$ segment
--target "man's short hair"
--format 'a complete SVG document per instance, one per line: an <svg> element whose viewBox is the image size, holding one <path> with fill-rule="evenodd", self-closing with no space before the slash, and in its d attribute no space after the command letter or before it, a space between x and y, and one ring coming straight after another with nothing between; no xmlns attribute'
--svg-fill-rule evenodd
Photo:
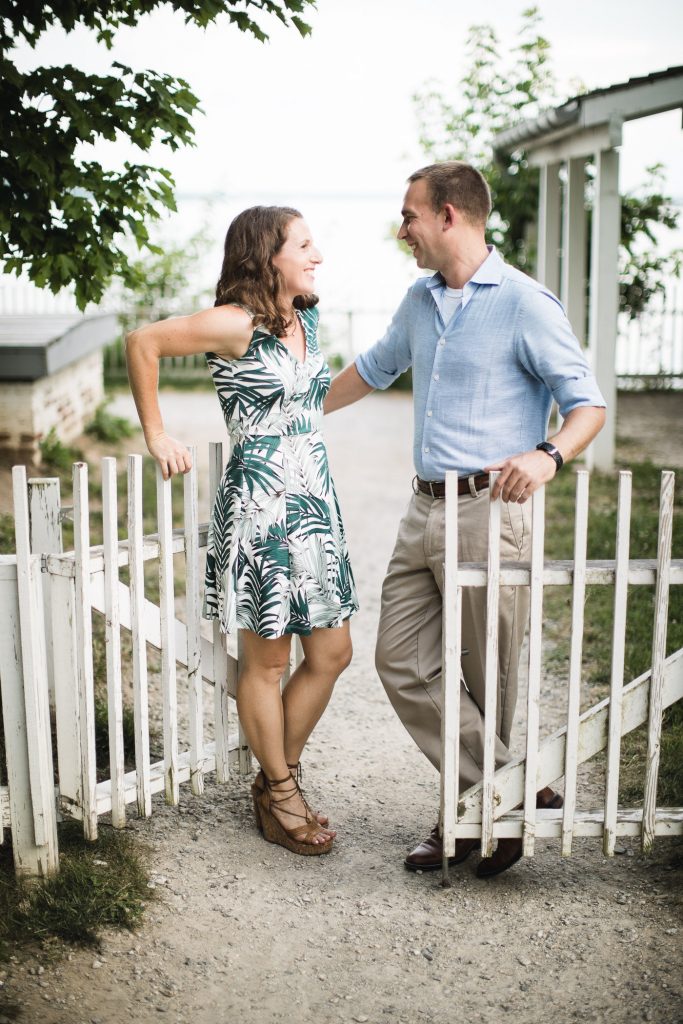
<svg viewBox="0 0 683 1024"><path fill-rule="evenodd" d="M446 161L424 167L414 172L407 180L411 183L421 179L426 181L432 206L435 212L439 212L446 203L450 204L463 213L467 220L473 224L485 226L491 210L491 197L488 185L482 174L472 166L462 161Z"/></svg>

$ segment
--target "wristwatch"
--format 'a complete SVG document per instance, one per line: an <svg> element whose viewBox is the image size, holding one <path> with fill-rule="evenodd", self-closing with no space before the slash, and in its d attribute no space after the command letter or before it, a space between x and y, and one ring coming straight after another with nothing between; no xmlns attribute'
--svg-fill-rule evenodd
<svg viewBox="0 0 683 1024"><path fill-rule="evenodd" d="M563 465L563 458L556 446L548 441L543 441L536 445L536 450L542 450L552 457L556 465L556 472L559 472Z"/></svg>

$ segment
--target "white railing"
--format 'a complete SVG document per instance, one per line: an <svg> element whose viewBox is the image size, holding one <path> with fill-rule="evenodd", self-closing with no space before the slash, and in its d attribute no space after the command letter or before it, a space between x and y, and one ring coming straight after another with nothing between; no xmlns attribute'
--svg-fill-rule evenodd
<svg viewBox="0 0 683 1024"><path fill-rule="evenodd" d="M58 869L57 820L61 813L82 820L85 836L95 839L100 816L110 814L114 827L124 827L131 803L142 817L153 813L152 795L163 792L167 804L177 804L181 785L200 795L208 772L227 783L231 764L245 774L251 770L251 756L239 726L234 703L238 666L236 644L226 649L216 621L210 626L201 620L201 551L206 545L208 524L199 524L197 468L175 483L156 477L156 533L143 533L142 457L134 454L127 458L126 539L120 540L116 459L102 459L102 545L91 545L88 466L80 462L73 467L73 508L61 506L58 480L27 480L24 467L13 469L16 554L0 557L0 682L8 774L0 790L0 834L10 828L17 872L46 875ZM446 855L452 854L456 837L480 837L484 854L498 836L522 836L526 855L532 855L536 836L559 837L563 854L570 854L574 835L602 836L605 852L612 853L616 836L640 834L647 849L655 835L683 832L683 809L656 808L657 769L662 710L683 695L683 650L665 660L668 586L683 583L683 561L671 561L672 473L663 474L658 559L649 561L629 560L630 473L620 475L617 554L614 562L587 562L588 474L578 472L574 556L572 561L543 562L543 490L532 498L533 531L531 564L499 563L500 500L490 502L488 564L457 564L457 480L448 475L444 619L442 822ZM486 586L488 598L487 665L496 666L498 587L529 586L531 599L526 754L495 772L494 759L497 678L492 668L486 680L485 757L482 784L458 794L458 756L461 588ZM573 589L572 634L568 673L568 714L566 727L539 744L539 713L543 587L569 583ZM590 583L615 587L612 682L608 699L580 715L581 649L585 587ZM657 584L651 672L623 687L626 586ZM647 720L650 728L644 809L632 810L617 807L620 736ZM606 746L608 763L604 807L591 812L577 811L577 767ZM95 692L105 683L108 718L108 766L96 765ZM536 811L535 790L565 776L565 805L562 811ZM104 621L104 680L95 680L92 614ZM223 446L210 446L209 501L213 499L223 471ZM134 750L128 766L124 756L124 712L133 703ZM159 605L146 598L144 569L152 562L158 571ZM171 500L173 487L183 487L183 523L174 529ZM159 723L162 754L154 759L150 750L150 721ZM73 519L74 549L62 551L62 523ZM49 705L53 704L57 784L55 790ZM176 593L173 559L182 558L182 590ZM160 665L149 662L153 649L160 653Z"/></svg>
<svg viewBox="0 0 683 1024"><path fill-rule="evenodd" d="M663 710L683 696L683 649L665 658L669 585L683 584L683 560L671 560L674 473L662 473L657 559L629 560L631 472L619 473L616 552L614 561L587 562L588 472L581 469L576 475L574 557L572 561L544 561L544 488L532 495L531 564L500 562L500 499L489 501L489 547L487 564L458 564L458 518L457 473L446 474L446 534L443 636L441 787L441 828L444 841L444 883L448 884L448 857L454 855L456 838L481 838L482 855L491 856L494 837L522 837L524 855L533 855L536 836L560 838L562 855L571 854L573 836L600 836L606 856L613 855L617 835L639 835L646 852L657 835L683 834L683 808L657 808L656 797ZM498 598L500 586L524 586L530 589L529 653L525 756L496 771L494 756L497 690ZM462 586L487 587L487 619L483 780L463 794L459 794L459 755L461 616ZM544 585L572 585L571 643L568 670L567 726L539 744L539 716ZM610 697L580 715L581 665L585 587L596 584L615 587ZM640 585L656 586L651 670L624 687L627 587ZM618 808L621 737L644 722L649 723L643 809ZM607 748L604 804L599 810L577 811L577 766ZM564 777L564 807L560 810L536 810L536 791ZM498 473L491 473L489 495Z"/></svg>

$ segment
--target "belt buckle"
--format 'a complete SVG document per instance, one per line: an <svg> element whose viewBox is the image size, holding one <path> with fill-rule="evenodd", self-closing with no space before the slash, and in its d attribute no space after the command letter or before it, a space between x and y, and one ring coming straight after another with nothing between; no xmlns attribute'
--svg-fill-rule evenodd
<svg viewBox="0 0 683 1024"><path fill-rule="evenodd" d="M418 484L417 483L418 479L418 475L416 474L413 478L411 484L412 489L414 494L417 495L419 492Z"/></svg>

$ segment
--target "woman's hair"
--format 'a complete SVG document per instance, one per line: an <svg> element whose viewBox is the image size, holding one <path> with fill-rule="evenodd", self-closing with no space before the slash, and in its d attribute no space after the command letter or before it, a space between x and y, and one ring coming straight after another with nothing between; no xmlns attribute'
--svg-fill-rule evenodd
<svg viewBox="0 0 683 1024"><path fill-rule="evenodd" d="M278 268L273 265L272 260L282 247L286 239L288 225L293 219L302 217L300 212L290 207L256 206L245 210L235 217L229 226L225 240L223 265L216 288L215 306L234 303L246 307L253 316L255 325L264 327L275 336L284 334L291 324L281 313L279 306L284 296L284 279ZM316 305L319 299L315 294L299 295L294 300L295 308L306 309Z"/></svg>

